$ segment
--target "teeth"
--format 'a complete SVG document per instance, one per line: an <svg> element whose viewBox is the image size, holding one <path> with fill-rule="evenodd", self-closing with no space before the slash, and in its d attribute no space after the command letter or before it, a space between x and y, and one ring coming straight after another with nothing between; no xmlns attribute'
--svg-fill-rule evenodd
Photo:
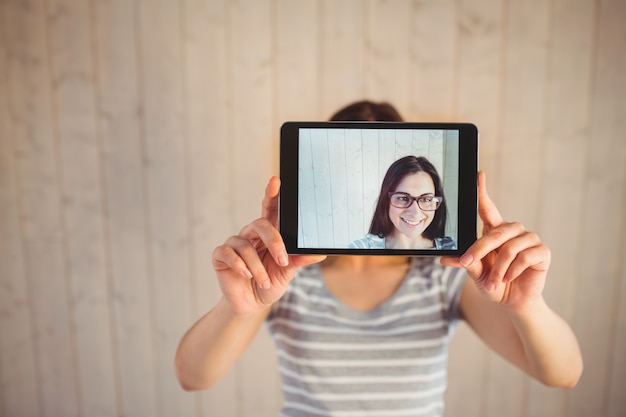
<svg viewBox="0 0 626 417"><path fill-rule="evenodd" d="M404 221L408 224L412 226L416 226L421 222L419 221L415 222L411 221L408 220L403 218L403 222Z"/></svg>

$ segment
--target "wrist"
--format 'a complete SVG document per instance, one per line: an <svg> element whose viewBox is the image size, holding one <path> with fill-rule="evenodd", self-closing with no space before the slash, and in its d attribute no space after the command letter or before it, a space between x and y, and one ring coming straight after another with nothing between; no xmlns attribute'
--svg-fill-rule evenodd
<svg viewBox="0 0 626 417"><path fill-rule="evenodd" d="M249 308L243 308L232 303L223 295L219 300L215 307L216 311L225 318L229 319L244 320L250 320L254 321L261 317L265 317L271 308L271 305L263 306L260 307L256 306Z"/></svg>
<svg viewBox="0 0 626 417"><path fill-rule="evenodd" d="M576 338L566 321L547 305L542 296L524 304L523 308L508 310L507 313L516 332L522 344L527 364L525 368L529 375L549 386L562 387L571 387L575 385L580 377L582 369L582 359Z"/></svg>
<svg viewBox="0 0 626 417"><path fill-rule="evenodd" d="M542 317L545 317L546 313L551 310L543 297L541 295L529 300L525 300L522 304L514 306L509 306L505 307L507 315L509 316L514 323L525 323L532 322L535 320L541 320Z"/></svg>

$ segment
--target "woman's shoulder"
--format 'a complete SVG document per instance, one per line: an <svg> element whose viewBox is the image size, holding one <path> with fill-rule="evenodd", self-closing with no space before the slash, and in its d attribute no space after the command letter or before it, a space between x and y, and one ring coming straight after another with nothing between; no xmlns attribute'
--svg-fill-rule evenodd
<svg viewBox="0 0 626 417"><path fill-rule="evenodd" d="M362 238L354 241L348 244L348 249L385 249L385 239L376 235L372 234L367 234Z"/></svg>

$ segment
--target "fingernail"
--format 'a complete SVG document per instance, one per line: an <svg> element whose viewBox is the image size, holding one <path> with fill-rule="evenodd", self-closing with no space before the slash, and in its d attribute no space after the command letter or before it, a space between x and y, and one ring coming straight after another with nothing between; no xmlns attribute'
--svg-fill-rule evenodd
<svg viewBox="0 0 626 417"><path fill-rule="evenodd" d="M242 272L242 273L246 278L250 279L254 276L253 275L248 269L244 269Z"/></svg>
<svg viewBox="0 0 626 417"><path fill-rule="evenodd" d="M270 288L271 287L271 283L270 280L267 280L263 282L261 286L262 286L262 288L266 290Z"/></svg>
<svg viewBox="0 0 626 417"><path fill-rule="evenodd" d="M284 254L279 255L278 259L279 265L283 266L283 267L288 265L289 264L289 260L287 255L283 253Z"/></svg>
<svg viewBox="0 0 626 417"><path fill-rule="evenodd" d="M489 281L485 283L485 290L489 292L491 292L495 290L496 284L491 281Z"/></svg>
<svg viewBox="0 0 626 417"><path fill-rule="evenodd" d="M462 266L466 267L470 265L473 261L473 257L471 254L467 253L463 255L462 255L460 259L459 260Z"/></svg>

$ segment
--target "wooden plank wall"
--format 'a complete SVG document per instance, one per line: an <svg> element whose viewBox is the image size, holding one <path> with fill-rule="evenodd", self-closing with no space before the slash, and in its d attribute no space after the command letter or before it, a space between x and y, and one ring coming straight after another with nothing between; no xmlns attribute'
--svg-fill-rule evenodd
<svg viewBox="0 0 626 417"><path fill-rule="evenodd" d="M506 218L520 220L543 237L553 251L552 271L545 292L550 304L572 324L582 344L586 367L581 383L572 390L549 389L531 381L483 347L464 325L459 328L451 349L447 416L626 416L626 302L626 82L626 0L241 0L1 0L0 5L0 416L207 416L260 417L276 415L281 399L272 344L265 330L221 383L204 393L183 393L175 382L172 360L180 335L220 297L209 259L213 248L258 215L265 180L278 169L278 129L283 120L326 120L338 107L360 98L394 102L408 121L473 121L481 130L481 167L486 170L491 193Z"/></svg>

